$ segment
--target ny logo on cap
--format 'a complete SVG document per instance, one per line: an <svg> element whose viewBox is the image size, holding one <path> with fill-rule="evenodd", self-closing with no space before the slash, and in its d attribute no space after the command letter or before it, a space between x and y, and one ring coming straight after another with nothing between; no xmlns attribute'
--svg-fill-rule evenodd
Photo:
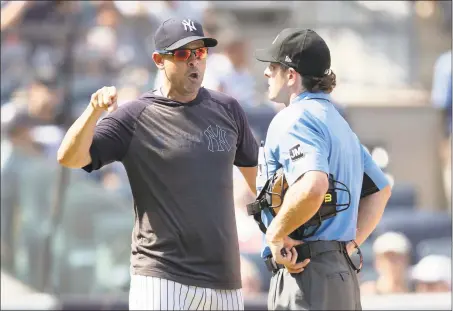
<svg viewBox="0 0 453 311"><path fill-rule="evenodd" d="M197 30L194 24L194 22L189 19L188 20L184 20L183 19L182 24L184 27L185 31L192 31Z"/></svg>

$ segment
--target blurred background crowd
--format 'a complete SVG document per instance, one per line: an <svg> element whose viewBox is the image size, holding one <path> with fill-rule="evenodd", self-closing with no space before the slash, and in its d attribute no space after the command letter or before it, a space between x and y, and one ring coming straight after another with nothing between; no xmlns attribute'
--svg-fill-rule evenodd
<svg viewBox="0 0 453 311"><path fill-rule="evenodd" d="M392 182L393 193L381 223L362 249L365 261L363 270L359 275L363 295L382 295L398 293L451 292L451 157L452 79L451 74L452 12L451 1L123 1L1 1L1 257L2 285L4 275L15 279L34 291L52 293L60 297L75 295L124 295L129 290L129 258L133 218L132 197L125 171L121 164L116 163L90 174L77 170L65 171L56 162L56 151L67 128L88 104L91 94L103 86L114 85L119 90L119 105L159 85L161 78L152 60L154 31L161 22L172 16L189 17L203 23L206 34L219 39L219 45L210 50L204 82L205 87L222 91L236 98L246 111L257 140L264 140L269 121L284 106L266 100L267 82L263 75L264 65L253 60L253 49L266 46L285 27L313 28L324 37L331 50L333 71L337 74L337 87L333 94L333 101ZM260 297L268 291L270 275L259 256L262 240L258 227L246 213L245 205L253 200L240 174L234 169L237 223L242 257L243 283L246 298Z"/></svg>

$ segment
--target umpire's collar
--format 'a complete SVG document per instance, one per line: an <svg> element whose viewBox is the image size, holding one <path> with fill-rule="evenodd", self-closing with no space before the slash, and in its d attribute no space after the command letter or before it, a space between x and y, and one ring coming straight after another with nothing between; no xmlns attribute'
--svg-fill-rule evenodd
<svg viewBox="0 0 453 311"><path fill-rule="evenodd" d="M319 99L323 99L329 101L331 101L331 95L323 92L320 92L314 93L306 91L304 92L303 92L293 99L290 104L303 100Z"/></svg>

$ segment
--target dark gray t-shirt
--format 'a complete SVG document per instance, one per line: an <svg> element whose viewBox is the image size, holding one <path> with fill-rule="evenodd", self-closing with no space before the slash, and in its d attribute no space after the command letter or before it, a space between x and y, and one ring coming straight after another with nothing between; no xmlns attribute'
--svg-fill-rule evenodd
<svg viewBox="0 0 453 311"><path fill-rule="evenodd" d="M217 289L236 289L241 287L239 251L233 200L233 164L240 167L257 166L258 145L250 129L244 112L236 100L222 93L201 88L196 99L184 104L159 96L151 92L146 93L136 100L123 105L100 121L97 126L90 152L93 162L83 169L90 172L114 161L121 161L126 169L134 198L135 220L132 238L131 273L159 277L189 285Z"/></svg>

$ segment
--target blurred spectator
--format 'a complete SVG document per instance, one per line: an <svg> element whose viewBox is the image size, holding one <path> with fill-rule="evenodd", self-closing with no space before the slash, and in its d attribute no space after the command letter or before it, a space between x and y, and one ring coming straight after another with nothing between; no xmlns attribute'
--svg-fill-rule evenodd
<svg viewBox="0 0 453 311"><path fill-rule="evenodd" d="M434 68L431 95L431 99L433 106L437 108L442 110L445 120L444 119L445 129L445 133L447 136L451 135L452 127L452 82L451 63L451 59L452 55L451 50L440 55L436 61Z"/></svg>
<svg viewBox="0 0 453 311"><path fill-rule="evenodd" d="M18 216L17 205L18 200L17 189L14 189L16 172L21 166L14 164L20 161L17 154L39 155L40 151L32 141L30 131L31 127L34 123L27 113L18 113L16 108L11 104L2 105L1 114L2 120L1 124L3 137L1 145L1 177L2 181L1 192L1 242L2 268L12 272L14 265L14 233L16 220Z"/></svg>
<svg viewBox="0 0 453 311"><path fill-rule="evenodd" d="M110 170L103 172L102 179L102 183L104 187L107 191L117 192L120 189L121 185L121 180L119 176L114 172Z"/></svg>
<svg viewBox="0 0 453 311"><path fill-rule="evenodd" d="M87 31L85 46L83 46L83 51L92 54L102 65L101 69L101 74L115 74L120 65L117 59L121 40L118 38L118 34L121 23L121 15L109 1L108 3L100 5L96 8L95 24Z"/></svg>
<svg viewBox="0 0 453 311"><path fill-rule="evenodd" d="M133 71L134 68L144 68L147 76L143 77L136 85L146 84L149 80L149 75L148 71L153 71L150 47L149 36L153 31L155 22L141 15L123 15L121 10L117 3L111 2L101 2L94 7L95 13L94 23L90 21L93 25L87 30L85 40L78 47L78 53L80 58L89 56L89 65L87 69L91 74L103 76L108 75L115 78L120 77ZM112 81L111 84L118 85Z"/></svg>
<svg viewBox="0 0 453 311"><path fill-rule="evenodd" d="M25 109L20 109L12 104L2 105L2 132L4 136L2 142L2 156L1 177L2 181L1 196L2 246L4 252L2 252L2 262L22 280L33 286L39 287L42 283L43 277L42 273L44 242L43 238L49 231L51 195L55 185L56 161L52 162L44 155L42 146L36 143L33 137L32 131L37 122L36 118L31 117Z"/></svg>
<svg viewBox="0 0 453 311"><path fill-rule="evenodd" d="M104 188L107 192L115 193L116 195L120 196L132 204L133 200L132 193L128 181L128 177L126 172L122 163L115 162L117 163L113 163L107 167L105 167L100 170L101 178L101 183Z"/></svg>
<svg viewBox="0 0 453 311"><path fill-rule="evenodd" d="M241 265L241 273L242 287L243 295L247 298L251 298L256 295L261 293L261 277L259 273L259 270L253 262L245 257L241 255L240 257Z"/></svg>
<svg viewBox="0 0 453 311"><path fill-rule="evenodd" d="M412 277L415 282L416 292L422 293L445 292L451 292L451 264L452 266L451 258L439 255L428 255L420 260L414 267L412 271Z"/></svg>
<svg viewBox="0 0 453 311"><path fill-rule="evenodd" d="M235 166L233 168L233 175L234 185L233 183L234 189L234 195L235 205L240 208L245 208L245 202L250 202L254 200L254 196L246 182L246 181L239 169Z"/></svg>
<svg viewBox="0 0 453 311"><path fill-rule="evenodd" d="M126 201L123 195L117 191L109 191L103 184L88 177L86 173L81 170L73 170L70 175L69 184L66 190L59 227L53 234L54 244L53 255L55 260L51 268L52 277L60 293L90 293L102 291L106 288L112 289L124 280L124 274L128 275L128 259L130 255L130 223L133 219L132 201ZM123 265L125 269L118 273L116 265ZM117 186L115 182L110 186Z"/></svg>
<svg viewBox="0 0 453 311"><path fill-rule="evenodd" d="M37 77L29 84L28 91L28 101L27 103L29 115L39 120L43 124L53 124L59 108L61 108L61 92L58 91L57 87L56 82L48 79L44 79Z"/></svg>
<svg viewBox="0 0 453 311"><path fill-rule="evenodd" d="M247 214L246 205L254 201L255 198L240 171L235 165L233 169L234 202L239 243L240 251L246 253L255 253L260 252L262 234L252 217Z"/></svg>
<svg viewBox="0 0 453 311"><path fill-rule="evenodd" d="M64 19L65 11L66 13L69 6L70 6L72 10L76 7L69 4L64 1L53 1L45 0L43 1L28 1L25 11L21 18L21 25L35 25L43 20L50 23L62 23Z"/></svg>
<svg viewBox="0 0 453 311"><path fill-rule="evenodd" d="M61 90L57 88L56 82L51 80L43 79L36 77L30 84L28 88L28 94L26 98L27 102L25 103L19 103L19 105L26 105L27 107L29 116L35 120L35 125L32 130L31 134L34 142L39 143L42 147L45 154L52 159L55 159L59 144L64 135L63 129L59 126L55 125L57 115L61 113L62 105L62 95Z"/></svg>
<svg viewBox="0 0 453 311"><path fill-rule="evenodd" d="M191 18L195 20L202 21L203 17L203 12L209 5L209 1L151 1L149 2L143 2L141 3L146 9L148 13L152 16L157 19L159 24L171 17L180 18ZM128 6L131 2L126 2Z"/></svg>
<svg viewBox="0 0 453 311"><path fill-rule="evenodd" d="M375 267L378 274L378 280L365 282L361 286L361 294L381 294L404 293L410 292L411 285L410 287L408 276L408 269L410 265L411 243L405 235L397 232L388 232L376 238L373 247L373 251L375 255Z"/></svg>
<svg viewBox="0 0 453 311"><path fill-rule="evenodd" d="M203 11L202 19L201 19L203 26L204 31L206 36L209 37L216 37L219 32L221 29L221 22L225 17L225 15L220 15L218 11L211 5L212 6L207 6ZM211 50L215 50L219 47L218 46L211 48Z"/></svg>
<svg viewBox="0 0 453 311"><path fill-rule="evenodd" d="M9 160L14 160L13 154L17 151L30 156L40 156L42 151L32 138L32 129L37 124L37 120L29 115L27 111L18 107L11 103L9 103L2 106L1 111L1 125L3 138L2 143L5 148L2 148L2 170Z"/></svg>
<svg viewBox="0 0 453 311"><path fill-rule="evenodd" d="M444 134L445 138L441 146L441 157L443 165L443 169L444 189L449 209L451 209L451 144L452 136L451 138L452 128L452 83L451 60L451 50L440 55L436 61L434 68L432 88L431 95L431 99L433 106L441 110L444 118Z"/></svg>
<svg viewBox="0 0 453 311"><path fill-rule="evenodd" d="M64 40L61 40L61 33L65 37L64 33L70 30L72 22L78 18L80 11L80 6L78 2L72 1L29 1L20 19L20 24L18 24L18 28L21 40L27 45L27 55L26 60L30 66L38 71L42 65L51 65L53 71L52 74L56 74L58 71L56 67L62 65L61 58L61 54L64 44ZM60 32L51 31L56 28Z"/></svg>
<svg viewBox="0 0 453 311"><path fill-rule="evenodd" d="M250 47L245 37L241 35L241 30L232 24L228 27L222 24L223 28L217 35L219 39L219 53L210 54L209 66L206 71L203 85L207 88L217 90L225 93L233 97L244 107L255 107L258 105L255 87L255 78L249 70L250 51Z"/></svg>

